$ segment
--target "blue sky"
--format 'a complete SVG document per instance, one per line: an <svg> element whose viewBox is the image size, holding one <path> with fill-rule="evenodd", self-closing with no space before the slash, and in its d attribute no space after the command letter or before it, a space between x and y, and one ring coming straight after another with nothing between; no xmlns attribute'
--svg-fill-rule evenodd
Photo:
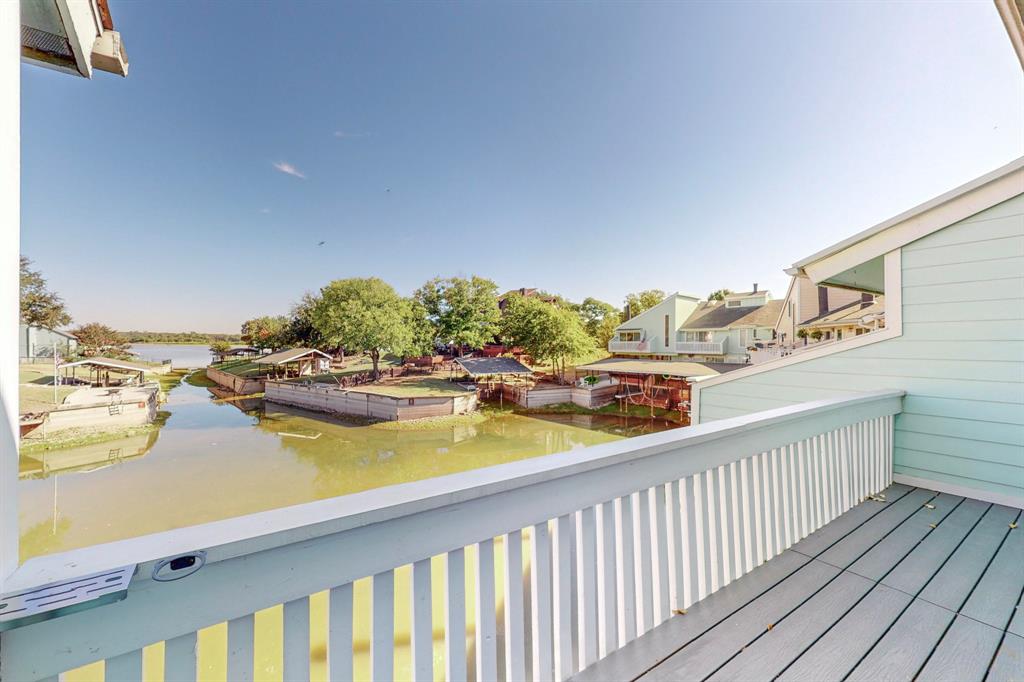
<svg viewBox="0 0 1024 682"><path fill-rule="evenodd" d="M627 292L650 288L704 295L716 288L745 289L755 281L782 297L787 281L781 269L804 256L1024 154L1024 78L992 3L524 3L518 4L138 3L110 0L114 20L124 39L132 67L127 80L100 73L90 82L23 65L22 248L66 299L77 322L101 321L122 329L234 331L245 318L286 311L301 294L336 278L376 275L407 294L433 275L481 274L503 287L537 286L577 300L590 295L619 305Z"/></svg>

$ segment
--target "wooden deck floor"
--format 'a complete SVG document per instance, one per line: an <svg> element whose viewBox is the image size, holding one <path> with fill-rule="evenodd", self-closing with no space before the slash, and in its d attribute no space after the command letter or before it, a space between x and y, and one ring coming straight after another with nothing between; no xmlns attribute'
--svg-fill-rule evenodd
<svg viewBox="0 0 1024 682"><path fill-rule="evenodd" d="M1021 510L895 484L885 492L886 502L864 502L778 556L587 669L574 678L580 680L885 680L1024 680L1024 618L1019 607L1024 589L1024 521Z"/></svg>

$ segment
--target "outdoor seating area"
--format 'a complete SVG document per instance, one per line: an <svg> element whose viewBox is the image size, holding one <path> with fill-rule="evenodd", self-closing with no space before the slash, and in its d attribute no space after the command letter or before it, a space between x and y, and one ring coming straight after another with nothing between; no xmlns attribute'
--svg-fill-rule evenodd
<svg viewBox="0 0 1024 682"><path fill-rule="evenodd" d="M151 368L139 363L111 358L99 357L93 357L73 362L65 363L58 366L61 383L77 384L85 382L94 387L127 386L141 386L145 381L145 372ZM84 376L79 374L79 370L84 371Z"/></svg>

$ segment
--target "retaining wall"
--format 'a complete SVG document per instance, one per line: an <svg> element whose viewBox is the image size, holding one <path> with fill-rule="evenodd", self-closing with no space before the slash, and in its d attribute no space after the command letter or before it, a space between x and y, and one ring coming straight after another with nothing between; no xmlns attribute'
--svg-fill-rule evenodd
<svg viewBox="0 0 1024 682"><path fill-rule="evenodd" d="M127 402L63 406L49 412L43 425L43 432L48 435L71 428L81 428L100 429L144 425L152 422L156 416L158 391L155 387L152 392L146 399Z"/></svg>
<svg viewBox="0 0 1024 682"><path fill-rule="evenodd" d="M588 409L595 409L603 406L613 401L618 387L613 384L591 389L577 386L564 386L525 390L516 389L506 386L503 390L504 399L512 400L524 407L533 408L562 403L572 403Z"/></svg>
<svg viewBox="0 0 1024 682"><path fill-rule="evenodd" d="M234 375L209 366L206 370L206 376L219 385L229 389L235 394L244 395L262 392L264 389L264 380L260 379L247 378Z"/></svg>
<svg viewBox="0 0 1024 682"><path fill-rule="evenodd" d="M389 421L414 419L467 413L476 409L477 399L475 392L468 392L463 396L451 396L400 398L342 389L324 384L305 385L279 381L267 380L265 384L265 400L325 413L351 415Z"/></svg>

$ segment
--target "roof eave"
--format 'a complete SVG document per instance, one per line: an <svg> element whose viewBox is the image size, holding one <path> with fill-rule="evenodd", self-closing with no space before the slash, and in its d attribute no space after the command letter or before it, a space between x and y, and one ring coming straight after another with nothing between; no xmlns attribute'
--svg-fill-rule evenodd
<svg viewBox="0 0 1024 682"><path fill-rule="evenodd" d="M1024 156L997 169L889 219L796 262L784 272L796 276L805 275L817 284L832 276L861 264L988 208L1019 194L1024 186Z"/></svg>

